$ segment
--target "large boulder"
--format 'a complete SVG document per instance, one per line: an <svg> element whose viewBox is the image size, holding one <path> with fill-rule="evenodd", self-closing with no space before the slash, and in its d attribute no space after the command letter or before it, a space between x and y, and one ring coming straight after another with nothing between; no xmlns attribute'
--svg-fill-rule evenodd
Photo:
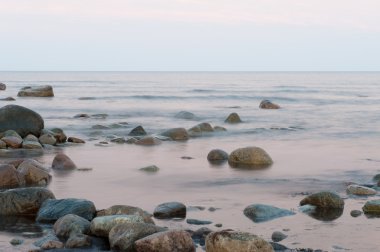
<svg viewBox="0 0 380 252"><path fill-rule="evenodd" d="M140 208L132 206L124 205L115 205L105 209L101 210L97 212L97 217L115 215L138 215L142 217L143 218L145 223L155 224L151 217L151 215Z"/></svg>
<svg viewBox="0 0 380 252"><path fill-rule="evenodd" d="M364 213L367 214L371 215L380 216L380 200L369 200L371 201L367 201L363 207L363 209L362 207Z"/></svg>
<svg viewBox="0 0 380 252"><path fill-rule="evenodd" d="M51 179L51 175L49 174L49 170L42 165L42 164L35 160L31 159L27 159L20 164L17 169L19 173L19 176L23 178L24 181L27 186L33 185L40 186L45 186L49 183Z"/></svg>
<svg viewBox="0 0 380 252"><path fill-rule="evenodd" d="M53 227L55 234L60 237L69 237L78 234L88 234L90 231L90 222L86 219L77 215L73 214L67 214L56 221Z"/></svg>
<svg viewBox="0 0 380 252"><path fill-rule="evenodd" d="M230 252L234 251L245 252L274 252L273 248L271 244L263 239L253 234L243 232L225 231L221 231L217 232L213 232L206 236L206 252Z"/></svg>
<svg viewBox="0 0 380 252"><path fill-rule="evenodd" d="M4 165L0 165L0 188L12 188L17 187L23 184L24 181L23 181L18 172L14 166L10 164L2 164Z"/></svg>
<svg viewBox="0 0 380 252"><path fill-rule="evenodd" d="M31 110L21 106L15 105L8 105L0 108L0 132L8 130L14 130L22 137L28 136L26 135L31 134L36 136L40 135L41 131L44 127L44 122L41 116L37 113Z"/></svg>
<svg viewBox="0 0 380 252"><path fill-rule="evenodd" d="M269 100L265 100L261 101L261 102L259 106L259 108L264 109L278 109L281 107L277 104L273 103Z"/></svg>
<svg viewBox="0 0 380 252"><path fill-rule="evenodd" d="M59 199L61 200L52 199L46 200L41 207L39 211L37 216L36 221L41 222L49 223L54 222L60 218L68 214L74 214L84 218L88 220L92 220L95 215L96 209L94 203L90 201L83 199L79 199L70 198L66 199Z"/></svg>
<svg viewBox="0 0 380 252"><path fill-rule="evenodd" d="M189 233L185 231L181 230L171 230L169 231L159 232L138 240L135 243L135 250L138 252L171 252L175 251L186 252L195 252L195 246L191 237Z"/></svg>
<svg viewBox="0 0 380 252"><path fill-rule="evenodd" d="M145 237L158 232L166 231L166 228L156 226L152 224L142 223L122 223L124 224L119 224L113 227L109 233L109 241L112 249L118 251L133 251L134 246L134 242Z"/></svg>
<svg viewBox="0 0 380 252"><path fill-rule="evenodd" d="M53 89L52 86L48 85L46 85L42 86L30 87L30 86L22 88L18 93L18 96L21 97L53 97L54 95Z"/></svg>
<svg viewBox="0 0 380 252"><path fill-rule="evenodd" d="M229 159L228 160L230 165L236 167L243 166L258 168L262 167L266 167L272 164L273 162L271 158L267 153L266 151L261 148L257 147L246 147L244 148L240 148L235 150L229 155Z"/></svg>
<svg viewBox="0 0 380 252"><path fill-rule="evenodd" d="M122 223L144 223L144 219L140 216L136 215L113 215L111 216L107 216L97 217L92 220L90 226L91 234L102 237L108 237L110 230L115 226Z"/></svg>
<svg viewBox="0 0 380 252"><path fill-rule="evenodd" d="M77 168L74 162L66 155L62 153L58 153L53 160L52 164L52 168L58 170L70 170L75 169Z"/></svg>
<svg viewBox="0 0 380 252"><path fill-rule="evenodd" d="M244 215L253 221L257 223L272 220L272 219L288 216L296 214L290 210L278 208L273 206L261 204L254 204L247 206L244 210Z"/></svg>
<svg viewBox="0 0 380 252"><path fill-rule="evenodd" d="M176 141L182 141L190 139L188 133L185 128L171 128L173 129L169 129L161 133L162 136L168 137L173 140Z"/></svg>
<svg viewBox="0 0 380 252"><path fill-rule="evenodd" d="M186 207L183 203L177 202L169 202L158 205L155 209L153 214L155 218L161 219L176 218L185 218L186 216Z"/></svg>
<svg viewBox="0 0 380 252"><path fill-rule="evenodd" d="M41 206L46 200L55 198L53 193L49 190L44 188L36 187L32 187L28 188L20 188L8 190L0 193L0 215L35 215L39 210Z"/></svg>

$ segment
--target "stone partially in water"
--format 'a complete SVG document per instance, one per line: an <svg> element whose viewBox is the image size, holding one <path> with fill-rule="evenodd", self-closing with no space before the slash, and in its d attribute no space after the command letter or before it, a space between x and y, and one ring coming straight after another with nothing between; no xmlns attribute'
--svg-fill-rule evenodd
<svg viewBox="0 0 380 252"><path fill-rule="evenodd" d="M273 206L261 204L254 204L247 206L244 210L244 215L256 223L268 221L277 218L294 215L295 213L289 210L285 209L278 208Z"/></svg>
<svg viewBox="0 0 380 252"><path fill-rule="evenodd" d="M234 251L245 252L272 252L274 251L270 243L257 236L253 234L243 232L225 231L221 231L217 232L213 232L206 236L206 252L230 252Z"/></svg>
<svg viewBox="0 0 380 252"><path fill-rule="evenodd" d="M57 141L55 137L53 136L55 135L49 134L44 134L39 137L39 142L42 144L55 145Z"/></svg>
<svg viewBox="0 0 380 252"><path fill-rule="evenodd" d="M6 84L2 83L0 83L0 90L3 90L1 91L6 90Z"/></svg>
<svg viewBox="0 0 380 252"><path fill-rule="evenodd" d="M68 239L65 244L65 248L73 249L76 248L81 248L90 247L92 243L91 237L87 235L83 234L77 234L70 236L69 239Z"/></svg>
<svg viewBox="0 0 380 252"><path fill-rule="evenodd" d="M62 153L58 153L55 157L53 161L52 166L53 169L62 170L68 170L75 169L77 168L73 161L66 155Z"/></svg>
<svg viewBox="0 0 380 252"><path fill-rule="evenodd" d="M377 191L371 188L365 186L355 185L349 185L346 190L348 194L350 194L364 196L376 195L377 193Z"/></svg>
<svg viewBox="0 0 380 252"><path fill-rule="evenodd" d="M76 143L80 144L84 144L85 142L85 141L79 138L73 137L68 137L68 142Z"/></svg>
<svg viewBox="0 0 380 252"><path fill-rule="evenodd" d="M239 118L241 117L236 113L231 113L225 120L226 124L227 123L233 124L240 123L243 121Z"/></svg>
<svg viewBox="0 0 380 252"><path fill-rule="evenodd" d="M261 102L259 106L259 108L264 109L278 109L281 107L277 104L273 103L269 100L265 100L261 101Z"/></svg>
<svg viewBox="0 0 380 252"><path fill-rule="evenodd" d="M136 141L135 144L140 145L149 146L158 145L162 143L162 141L154 137L150 136L145 136L147 137L144 137ZM127 142L128 143L130 139L128 139Z"/></svg>
<svg viewBox="0 0 380 252"><path fill-rule="evenodd" d="M191 120L195 119L195 115L193 113L186 111L181 111L175 115L175 118L185 119L187 120Z"/></svg>
<svg viewBox="0 0 380 252"><path fill-rule="evenodd" d="M109 233L113 227L119 224L126 223L144 223L144 219L140 216L136 215L112 215L110 216L103 216L94 218L91 222L90 228L91 232L91 234L102 237L108 237Z"/></svg>
<svg viewBox="0 0 380 252"><path fill-rule="evenodd" d="M360 217L358 216L362 215L362 211L358 210L352 210L350 213L351 216L354 217Z"/></svg>
<svg viewBox="0 0 380 252"><path fill-rule="evenodd" d="M45 186L49 183L51 179L51 175L49 174L49 170L44 167L43 166L43 165L35 160L31 159L27 159L20 164L17 169L19 173L19 176L24 180L26 185L29 186L35 185L36 186Z"/></svg>
<svg viewBox="0 0 380 252"><path fill-rule="evenodd" d="M271 158L267 153L266 151L258 147L246 147L244 148L240 148L235 150L229 155L229 159L228 160L230 165L234 167L245 167L260 168L264 168L269 166L274 163L273 162Z"/></svg>
<svg viewBox="0 0 380 252"><path fill-rule="evenodd" d="M128 135L131 136L142 136L147 135L147 134L143 127L142 126L138 126L133 129L131 131Z"/></svg>
<svg viewBox="0 0 380 252"><path fill-rule="evenodd" d="M285 239L286 237L287 239L287 235L279 231L275 231L274 233L273 231L271 238L273 242L279 242Z"/></svg>
<svg viewBox="0 0 380 252"><path fill-rule="evenodd" d="M212 149L208 154L207 158L209 162L213 163L217 163L222 162L228 160L229 155L228 154L228 153L220 149Z"/></svg>
<svg viewBox="0 0 380 252"><path fill-rule="evenodd" d="M86 219L77 215L73 214L67 214L56 221L53 227L55 234L60 237L69 237L76 234L88 234L90 231L90 222Z"/></svg>
<svg viewBox="0 0 380 252"><path fill-rule="evenodd" d="M364 213L369 215L380 216L380 200L371 200L366 202L362 209Z"/></svg>
<svg viewBox="0 0 380 252"><path fill-rule="evenodd" d="M212 224L212 221L203 220L193 219L188 219L185 221L189 224L194 225L207 225Z"/></svg>
<svg viewBox="0 0 380 252"><path fill-rule="evenodd" d="M17 96L22 97L53 97L54 95L53 89L52 86L48 85L46 85L42 86L30 87L25 87L23 88L19 91Z"/></svg>
<svg viewBox="0 0 380 252"><path fill-rule="evenodd" d="M142 209L138 207L131 206L125 205L115 205L105 209L101 210L97 212L97 217L103 216L118 215L136 215L141 216L144 220L145 223L155 224L151 217L152 215L148 213Z"/></svg>
<svg viewBox="0 0 380 252"><path fill-rule="evenodd" d="M161 219L176 218L185 218L186 216L186 206L183 204L179 202L169 202L158 205L155 209L153 214L155 218Z"/></svg>
<svg viewBox="0 0 380 252"><path fill-rule="evenodd" d="M338 195L335 193L327 191L323 191L321 192L312 194L303 199L300 203L301 206L309 204L320 208L328 208L343 209L344 207L344 202L342 198Z"/></svg>
<svg viewBox="0 0 380 252"><path fill-rule="evenodd" d="M151 166L148 166L140 168L138 169L141 171L152 173L158 172L159 170L159 168L158 167L154 165L149 165Z"/></svg>
<svg viewBox="0 0 380 252"><path fill-rule="evenodd" d="M189 139L189 137L188 133L185 128L171 128L173 129L169 129L161 133L162 136L165 136L170 138L175 141L184 141Z"/></svg>

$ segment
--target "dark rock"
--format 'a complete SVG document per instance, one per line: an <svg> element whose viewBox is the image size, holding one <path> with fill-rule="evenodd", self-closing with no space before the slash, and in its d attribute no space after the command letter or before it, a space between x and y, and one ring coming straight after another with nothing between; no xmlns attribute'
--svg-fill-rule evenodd
<svg viewBox="0 0 380 252"><path fill-rule="evenodd" d="M73 117L75 118L90 118L90 115L83 113L79 114L78 114Z"/></svg>
<svg viewBox="0 0 380 252"><path fill-rule="evenodd" d="M86 219L74 214L67 214L56 221L53 227L55 234L60 237L69 237L73 235L80 234L88 234L90 231L90 222Z"/></svg>
<svg viewBox="0 0 380 252"><path fill-rule="evenodd" d="M143 127L142 126L138 126L136 127L133 129L132 129L128 135L131 136L142 136L147 135L147 134Z"/></svg>
<svg viewBox="0 0 380 252"><path fill-rule="evenodd" d="M114 138L110 140L111 142L121 144L126 143L126 141L124 137L118 137Z"/></svg>
<svg viewBox="0 0 380 252"><path fill-rule="evenodd" d="M14 238L10 241L10 244L14 246L21 245L24 241L25 240Z"/></svg>
<svg viewBox="0 0 380 252"><path fill-rule="evenodd" d="M1 98L0 101L14 101L17 100L12 97L7 97L5 98Z"/></svg>
<svg viewBox="0 0 380 252"><path fill-rule="evenodd" d="M183 204L179 202L168 202L159 205L155 208L154 213L154 217L159 219L178 218L185 218L186 216L186 206Z"/></svg>
<svg viewBox="0 0 380 252"><path fill-rule="evenodd" d="M175 141L184 141L189 139L189 137L188 133L185 128L171 128L173 129L169 129L161 133L162 136L165 136L170 138Z"/></svg>
<svg viewBox="0 0 380 252"><path fill-rule="evenodd" d="M18 96L21 97L53 97L54 95L53 89L52 86L48 85L44 85L46 86L27 87L22 88L18 93Z"/></svg>
<svg viewBox="0 0 380 252"><path fill-rule="evenodd" d="M190 235L190 234L185 231L181 230L171 230L169 231L159 232L138 240L135 243L135 250L138 252L149 252L147 251L156 252L171 252L175 251L188 252L195 252L195 247Z"/></svg>
<svg viewBox="0 0 380 252"><path fill-rule="evenodd" d="M55 157L53 161L52 166L53 169L62 170L68 170L75 169L77 168L73 161L66 155L62 153L58 153Z"/></svg>
<svg viewBox="0 0 380 252"><path fill-rule="evenodd" d="M77 234L70 236L68 240L66 241L65 246L67 248L71 249L75 248L79 248L90 247L92 243L91 237L87 235L83 234Z"/></svg>
<svg viewBox="0 0 380 252"><path fill-rule="evenodd" d="M152 224L142 223L122 223L124 224L119 224L115 226L110 230L109 234L109 238L110 244L112 249L118 251L133 251L134 247L134 242L145 237L155 233L165 231L166 229Z"/></svg>
<svg viewBox="0 0 380 252"><path fill-rule="evenodd" d="M229 159L228 160L230 165L234 167L241 167L260 168L264 168L269 166L274 163L273 162L273 161L266 151L258 147L247 147L243 148L240 148L235 150L229 155Z"/></svg>
<svg viewBox="0 0 380 252"><path fill-rule="evenodd" d="M219 163L228 160L229 156L225 151L218 149L212 149L208 154L207 158L209 162L214 163Z"/></svg>
<svg viewBox="0 0 380 252"><path fill-rule="evenodd" d="M289 210L285 209L278 208L273 206L260 204L254 204L247 206L244 210L244 215L256 223L268 221L277 218L294 215L295 213Z"/></svg>
<svg viewBox="0 0 380 252"><path fill-rule="evenodd" d="M320 208L328 208L343 209L344 207L344 202L342 198L338 195L335 193L327 191L324 191L310 195L303 199L300 203L301 206L309 204Z"/></svg>
<svg viewBox="0 0 380 252"><path fill-rule="evenodd" d="M352 210L350 213L351 216L353 217L357 217L361 215L362 215L362 211L358 210Z"/></svg>
<svg viewBox="0 0 380 252"><path fill-rule="evenodd" d="M41 131L44 127L44 122L41 116L35 112L31 110L21 106L15 105L8 105L0 108L0 132L8 130L15 130L21 137L25 137L29 134L32 134L36 136L40 135Z"/></svg>
<svg viewBox="0 0 380 252"><path fill-rule="evenodd" d="M376 216L380 216L380 200L371 200L366 202L362 209L365 214Z"/></svg>
<svg viewBox="0 0 380 252"><path fill-rule="evenodd" d="M263 100L263 102L262 100L259 106L259 108L264 109L279 109L280 107L280 106L276 104L271 102L272 101L267 100Z"/></svg>
<svg viewBox="0 0 380 252"><path fill-rule="evenodd" d="M79 138L73 137L69 137L68 140L68 142L76 143L80 143L81 144L85 143L85 141Z"/></svg>
<svg viewBox="0 0 380 252"><path fill-rule="evenodd" d="M2 83L0 83L0 90L6 90L6 84Z"/></svg>
<svg viewBox="0 0 380 252"><path fill-rule="evenodd" d="M217 132L222 132L227 131L227 129L223 127L219 126L214 126L214 131Z"/></svg>
<svg viewBox="0 0 380 252"><path fill-rule="evenodd" d="M188 219L185 221L189 224L196 225L205 225L212 224L212 221L202 220L192 219Z"/></svg>
<svg viewBox="0 0 380 252"><path fill-rule="evenodd" d="M212 230L206 227L201 227L203 228L200 228L194 232L193 231L192 235L191 235L194 242L202 246L206 245L205 244L205 240L207 235L212 232Z"/></svg>
<svg viewBox="0 0 380 252"><path fill-rule="evenodd" d="M46 200L42 205L38 213L36 221L41 222L49 223L50 222L54 222L60 218L68 214L74 214L84 218L88 220L92 220L95 215L96 210L93 202L87 200L81 199L77 199L70 198L66 199L62 199L58 200L52 199Z"/></svg>
<svg viewBox="0 0 380 252"><path fill-rule="evenodd" d="M144 223L144 219L141 216L137 215L111 215L109 216L103 216L94 218L91 222L90 229L92 234L96 236L104 237L108 237L109 233L113 227L119 224L126 223Z"/></svg>
<svg viewBox="0 0 380 252"><path fill-rule="evenodd" d="M214 227L219 227L219 228L223 226L223 224L219 223L218 223L214 225L216 226Z"/></svg>
<svg viewBox="0 0 380 252"><path fill-rule="evenodd" d="M272 241L277 242L279 242L285 239L286 237L287 239L287 235L279 231L274 231L276 232L273 232L271 237Z"/></svg>
<svg viewBox="0 0 380 252"><path fill-rule="evenodd" d="M226 123L234 124L236 123L240 123L242 122L238 114L236 113L231 113L225 120Z"/></svg>
<svg viewBox="0 0 380 252"><path fill-rule="evenodd" d="M40 188L36 187L36 188L31 187L29 188L21 188L4 191L0 193L0 215L36 215L41 206L44 201L48 199L55 199L54 194L49 190L44 188Z"/></svg>
<svg viewBox="0 0 380 252"><path fill-rule="evenodd" d="M20 176L18 172L14 166L9 164L2 164L4 165L0 165L0 188L12 188L17 187L21 185L23 185L24 182Z"/></svg>
<svg viewBox="0 0 380 252"><path fill-rule="evenodd" d="M206 238L206 252L228 252L237 251L246 252L250 251L265 252L273 252L273 248L272 248L271 244L259 237L253 234L241 232L227 231L221 231L217 232L213 232L209 234Z"/></svg>

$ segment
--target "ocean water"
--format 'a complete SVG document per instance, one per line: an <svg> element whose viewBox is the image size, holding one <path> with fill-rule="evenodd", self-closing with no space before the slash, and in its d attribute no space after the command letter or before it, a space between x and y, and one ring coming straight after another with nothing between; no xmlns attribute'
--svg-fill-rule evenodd
<svg viewBox="0 0 380 252"><path fill-rule="evenodd" d="M294 72L289 73L275 72L0 72L0 82L7 83L7 91L0 91L0 97L12 96L17 100L13 102L0 101L0 106L8 104L18 104L37 111L44 118L46 128L61 127L68 136L75 136L86 140L86 144L79 146L68 146L47 151L35 157L49 166L56 152L63 151L70 156L79 167L93 169L86 172L52 173L53 179L49 187L58 198L71 197L91 199L99 209L116 204L136 205L152 212L156 205L168 201L180 201L189 206L217 207L217 211L190 211L187 217L211 220L215 223L223 223L223 227L255 233L269 240L272 231L288 229L288 238L281 243L289 247L309 247L335 251L346 249L354 251L376 251L378 244L376 235L380 228L380 220L363 216L354 219L349 214L352 209L360 209L367 199L347 197L344 189L349 181L370 185L372 177L380 171L380 72ZM183 142L164 142L160 145L151 147L111 143L105 146L96 145L110 136L126 136L136 125L142 125L149 134L158 134L167 128L180 127L189 128L201 122L207 122L224 127L228 130ZM231 168L227 163L217 166L208 163L206 158L210 149L219 148L231 153L236 147L259 146L266 150L275 162L268 169L252 170ZM345 210L341 217L333 221L320 221L298 212L297 207L304 194L320 190L333 190L346 198ZM296 215L258 224L252 222L243 215L242 211L248 204L261 203L295 210ZM52 98L17 98L19 88L36 85L52 85L56 95ZM9 240L16 235L7 228L0 228L0 248L8 248ZM283 107L278 110L261 110L258 105L262 99L268 99ZM224 123L225 118L233 111L239 114L244 123L233 125ZM160 170L156 175L143 173L137 169L152 164L159 166ZM174 116L181 111L188 111L197 115L194 120L179 119ZM183 222L156 222L166 226L197 229ZM78 113L97 114L106 114L106 118L73 118ZM111 127L105 131L91 128L98 124ZM1 161L6 161L11 154L1 153ZM194 159L181 159L185 155ZM211 224L210 228L219 230ZM370 198L379 199L379 195Z"/></svg>

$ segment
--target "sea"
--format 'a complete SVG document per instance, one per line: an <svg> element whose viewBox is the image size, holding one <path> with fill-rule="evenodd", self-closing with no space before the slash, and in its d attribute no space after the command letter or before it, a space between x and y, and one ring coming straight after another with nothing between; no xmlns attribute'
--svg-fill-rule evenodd
<svg viewBox="0 0 380 252"><path fill-rule="evenodd" d="M378 234L380 230L380 219L362 215L356 218L351 217L350 210L360 210L367 200L380 199L379 194L371 197L352 197L346 193L347 184L355 183L373 186L372 177L380 172L380 72L0 72L0 82L7 84L7 89L0 92L0 98L14 97L17 101L0 101L0 106L15 104L27 107L39 113L44 119L46 128L62 128L67 135L84 139L86 144L70 144L47 149L42 153L0 151L0 162L22 157L33 157L50 167L56 152L64 152L82 169L64 173L52 171L53 178L48 187L58 198L83 198L93 201L98 209L119 205L138 206L151 213L162 202L179 201L188 206L187 217L213 221L207 227L213 230L229 229L250 232L269 240L274 231L284 232L288 237L280 243L289 248L310 248L328 251L379 251ZM166 129L181 127L188 129L202 122L226 128L226 131L213 133L183 141L164 141L156 147L114 143L109 140L116 137L126 137L134 127L141 125L149 135L158 135ZM213 149L221 149L229 153L239 147L260 146L273 158L273 165L264 169L243 169L231 167L228 163L214 165L207 162L207 154ZM299 211L299 203L306 195L323 190L335 191L345 199L345 209L341 216L333 220L317 219ZM0 251L22 251L36 239L23 238L23 232L46 228L24 220L11 222L0 216ZM242 214L245 207L256 203L270 205L295 211L295 215L256 224ZM52 85L55 96L51 98L16 97L18 92L24 86ZM189 225L184 220L156 221L157 225L196 230L199 226ZM278 110L259 109L261 100L269 100L281 106ZM225 120L229 113L239 113L242 123L229 125ZM160 170L154 174L142 172L139 168L155 164ZM23 246L13 247L8 242L15 237L26 239ZM183 110L195 114L194 119L182 119L175 116ZM76 118L76 114L89 114L90 118ZM101 130L96 125L107 126ZM196 251L203 251L199 245Z"/></svg>

